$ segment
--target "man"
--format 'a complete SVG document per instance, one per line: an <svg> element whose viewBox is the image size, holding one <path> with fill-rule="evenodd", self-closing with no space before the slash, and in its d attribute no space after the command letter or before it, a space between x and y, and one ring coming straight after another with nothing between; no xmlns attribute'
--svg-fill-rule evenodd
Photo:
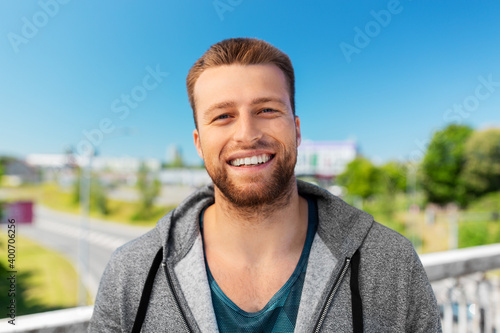
<svg viewBox="0 0 500 333"><path fill-rule="evenodd" d="M154 230L116 250L103 276L90 326L91 332L144 332L436 332L441 332L439 313L431 287L417 255L407 239L374 221L370 215L352 207L323 189L295 179L294 170L301 135L299 118L295 114L293 69L288 56L269 44L257 39L238 38L225 40L212 46L192 67L187 78L187 88L196 126L193 135L196 148L214 184L196 192L159 221Z"/></svg>

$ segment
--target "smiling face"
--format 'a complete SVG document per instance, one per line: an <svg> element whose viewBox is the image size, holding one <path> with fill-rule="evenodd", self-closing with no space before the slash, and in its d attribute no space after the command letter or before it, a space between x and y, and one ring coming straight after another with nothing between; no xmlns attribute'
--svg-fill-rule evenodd
<svg viewBox="0 0 500 333"><path fill-rule="evenodd" d="M300 119L293 115L285 76L279 68L271 64L247 65L232 64L209 68L202 73L196 82L194 90L198 128L193 131L194 140L198 153L205 163L206 168L218 191L235 206L246 207L275 203L288 196L295 185L294 170L297 154L297 148L300 142Z"/></svg>

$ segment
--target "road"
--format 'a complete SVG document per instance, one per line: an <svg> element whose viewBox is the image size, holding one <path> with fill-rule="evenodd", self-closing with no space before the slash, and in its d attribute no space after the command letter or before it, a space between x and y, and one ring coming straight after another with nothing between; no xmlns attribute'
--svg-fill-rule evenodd
<svg viewBox="0 0 500 333"><path fill-rule="evenodd" d="M73 263L78 270L78 263L79 251L88 252L88 274L84 274L84 283L92 298L95 299L101 275L114 250L125 243L149 231L153 227L137 227L90 218L89 229L81 228L81 216L51 210L42 206L36 206L33 224L22 224L18 226L18 236L29 238L44 246L60 252ZM85 241L80 243L80 237Z"/></svg>
<svg viewBox="0 0 500 333"><path fill-rule="evenodd" d="M194 187L183 185L162 185L160 193L155 200L155 204L159 206L177 205L197 189ZM124 187L120 187L115 189L111 189L107 192L107 196L111 199L119 200L129 202L136 202L140 199L140 195L136 188Z"/></svg>

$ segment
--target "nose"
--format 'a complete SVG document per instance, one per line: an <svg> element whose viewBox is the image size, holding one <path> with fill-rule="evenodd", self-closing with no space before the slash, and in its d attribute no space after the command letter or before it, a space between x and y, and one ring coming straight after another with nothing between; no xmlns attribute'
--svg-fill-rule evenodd
<svg viewBox="0 0 500 333"><path fill-rule="evenodd" d="M248 113L243 113L238 117L236 126L234 127L234 131L235 131L233 136L235 141L245 143L251 143L259 140L262 136L262 127L258 120L252 114Z"/></svg>

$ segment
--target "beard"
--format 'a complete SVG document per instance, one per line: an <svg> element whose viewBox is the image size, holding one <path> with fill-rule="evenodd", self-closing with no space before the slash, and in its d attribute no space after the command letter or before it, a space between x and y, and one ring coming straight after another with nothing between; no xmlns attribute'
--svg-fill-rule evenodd
<svg viewBox="0 0 500 333"><path fill-rule="evenodd" d="M228 166L224 165L225 161L217 166L207 164L206 169L214 184L220 191L225 198L235 207L246 210L251 209L255 209L280 205L286 205L292 193L292 189L295 184L294 170L297 156L297 146L295 142L288 145L288 149L282 144L277 142L272 143L262 140L250 146L242 147L236 147L240 150L247 150L270 149L276 153L273 158L275 166L270 175L264 179L261 175L245 176L244 184L239 184L228 175ZM235 150L233 149L223 149L221 156L225 156L224 150Z"/></svg>

